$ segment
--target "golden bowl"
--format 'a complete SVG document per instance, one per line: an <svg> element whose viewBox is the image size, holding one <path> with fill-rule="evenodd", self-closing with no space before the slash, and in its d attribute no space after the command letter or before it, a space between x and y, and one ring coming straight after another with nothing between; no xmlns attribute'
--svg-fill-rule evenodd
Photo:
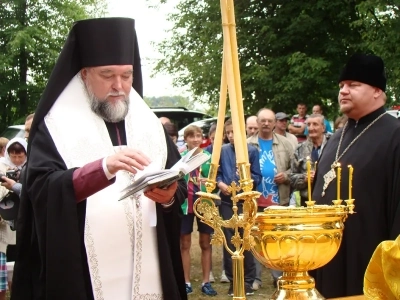
<svg viewBox="0 0 400 300"><path fill-rule="evenodd" d="M278 279L278 289L270 299L324 299L316 289L314 279L308 275L308 271L324 266L336 255L341 243L344 226L344 222L347 217L348 213L353 213L354 206L351 201L351 205L335 205L331 206L325 205L317 205L309 207L301 207L297 208L272 206L257 214L254 228L251 233L254 239L252 250L255 257L264 265L269 268L283 271L283 275Z"/></svg>

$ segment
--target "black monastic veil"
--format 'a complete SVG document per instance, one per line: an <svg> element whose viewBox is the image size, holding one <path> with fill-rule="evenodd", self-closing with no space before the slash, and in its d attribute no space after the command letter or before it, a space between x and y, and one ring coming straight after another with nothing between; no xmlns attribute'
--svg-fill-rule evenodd
<svg viewBox="0 0 400 300"><path fill-rule="evenodd" d="M28 154L27 175L23 180L23 187L17 227L17 257L14 269L12 300L36 299L41 300L86 300L93 299L93 295L84 244L84 224L86 208L86 200L76 204L72 178L74 170L67 168L58 151L44 122L44 118L61 93L71 80L84 66L125 65L134 65L134 75L133 87L142 98L142 81L139 50L134 29L134 20L122 18L108 18L79 21L72 28L37 108L33 122L28 143ZM181 179L175 197L176 201L168 211L157 203L157 236L161 278L164 299L187 299L185 288L179 245L181 204L187 196L186 183ZM181 158L175 145L165 133L168 152L166 168L170 167ZM116 132L112 130L112 126L108 126L110 137L114 144ZM124 126L118 123L119 132L126 140Z"/></svg>

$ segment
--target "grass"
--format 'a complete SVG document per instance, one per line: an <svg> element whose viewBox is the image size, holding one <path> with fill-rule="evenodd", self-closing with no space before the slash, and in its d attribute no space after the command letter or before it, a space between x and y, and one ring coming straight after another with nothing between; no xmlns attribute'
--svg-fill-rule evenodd
<svg viewBox="0 0 400 300"><path fill-rule="evenodd" d="M189 295L189 300L200 300L211 299L215 300L224 299L232 299L232 297L228 296L229 283L220 283L219 279L221 275L222 261L222 246L213 246L212 262L213 266L213 272L216 282L211 284L218 293L218 295L213 297L203 295L200 290L202 281L202 273L200 260L201 256L201 251L198 242L198 233L195 227L192 235L191 258L192 263L191 266L191 282L193 289L193 293ZM262 275L262 287L251 296L247 296L247 299L260 300L268 298L268 296L272 295L275 289L272 284L272 279L269 269L263 268Z"/></svg>

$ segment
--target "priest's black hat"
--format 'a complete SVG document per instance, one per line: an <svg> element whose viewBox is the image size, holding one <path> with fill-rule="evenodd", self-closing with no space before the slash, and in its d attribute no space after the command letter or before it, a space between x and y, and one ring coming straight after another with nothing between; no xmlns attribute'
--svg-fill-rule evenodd
<svg viewBox="0 0 400 300"><path fill-rule="evenodd" d="M339 83L346 80L358 81L378 88L385 92L386 88L386 78L384 64L383 60L379 57L375 55L359 54L354 54L349 60L343 69L339 78Z"/></svg>
<svg viewBox="0 0 400 300"><path fill-rule="evenodd" d="M78 21L73 24L66 41L60 54L43 93L36 110L29 137L29 142L34 137L37 127L49 111L55 102L74 76L84 67L90 67L110 65L133 65L133 87L140 96L143 97L142 76L139 49L135 29L135 20L128 18L98 18Z"/></svg>

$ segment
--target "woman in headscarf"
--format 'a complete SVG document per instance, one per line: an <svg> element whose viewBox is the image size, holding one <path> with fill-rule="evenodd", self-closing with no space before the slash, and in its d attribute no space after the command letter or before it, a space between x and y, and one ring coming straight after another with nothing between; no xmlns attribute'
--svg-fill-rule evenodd
<svg viewBox="0 0 400 300"><path fill-rule="evenodd" d="M2 174L1 178L0 197L0 202L8 194L8 190L12 190L18 195L20 194L21 184L17 183L19 176L20 171L25 164L27 159L27 143L25 139L21 138L13 138L7 143L4 157L0 157L0 173ZM10 176L5 176L8 171L16 171Z"/></svg>
<svg viewBox="0 0 400 300"><path fill-rule="evenodd" d="M6 145L5 156L0 158L0 179L1 183L0 190L0 216L4 219L10 221L9 224L13 229L14 223L13 215L18 211L19 197L23 185L19 183L19 179L22 167L25 165L27 158L27 142L21 138L14 138ZM10 193L11 191L15 193Z"/></svg>
<svg viewBox="0 0 400 300"><path fill-rule="evenodd" d="M8 170L12 169L16 170L20 170L25 163L27 158L27 143L25 139L16 137L12 139L7 143L5 152L4 157L0 157L0 169L4 174Z"/></svg>
<svg viewBox="0 0 400 300"><path fill-rule="evenodd" d="M26 162L27 156L27 144L24 138L14 138L7 143L4 157L0 157L0 171L2 175L6 175L7 171L15 170L14 174L18 174ZM5 299L6 292L8 287L7 276L7 268L6 264L7 260L7 250L10 252L11 248L7 249L9 245L15 245L16 240L15 231L12 231L10 227L10 222L6 221L2 218L0 220L0 300ZM18 196L20 193L21 184L16 182L18 177L11 179L5 176L1 176L0 199L0 205L2 205L3 198L9 194L9 190L13 190ZM13 257L8 257L9 261Z"/></svg>

